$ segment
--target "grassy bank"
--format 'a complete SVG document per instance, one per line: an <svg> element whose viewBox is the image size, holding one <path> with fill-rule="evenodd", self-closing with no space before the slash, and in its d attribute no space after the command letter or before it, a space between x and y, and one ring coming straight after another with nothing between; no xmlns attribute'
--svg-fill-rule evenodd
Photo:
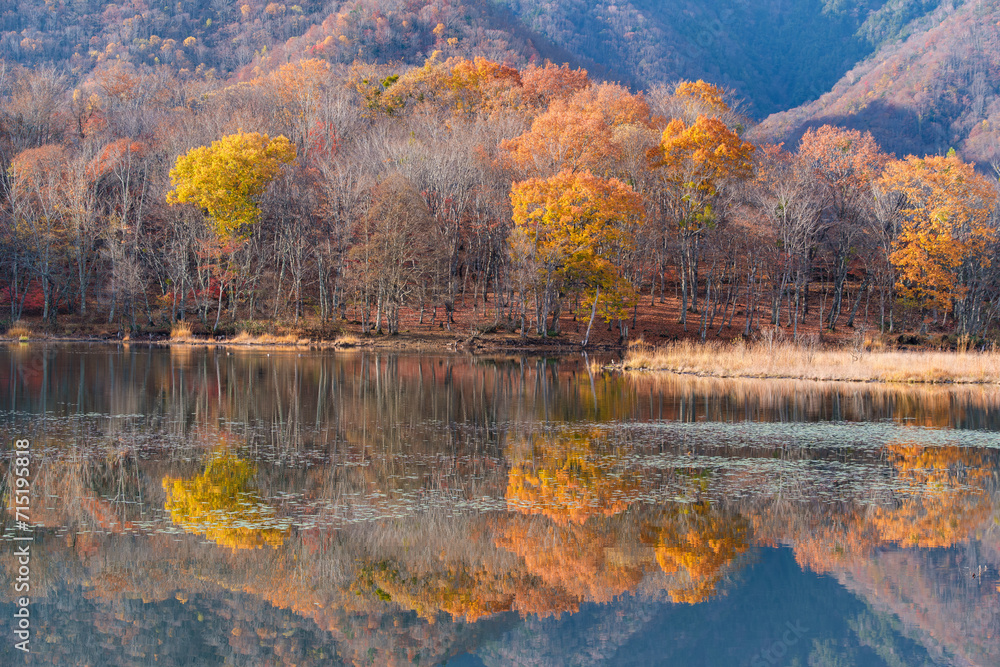
<svg viewBox="0 0 1000 667"><path fill-rule="evenodd" d="M622 363L624 371L662 371L712 377L778 378L862 382L953 383L1000 384L1000 352L952 351L902 351L843 348L824 349L814 344L801 344L765 340L751 343L739 341L699 343L683 341L655 347L639 342L630 346Z"/></svg>
<svg viewBox="0 0 1000 667"><path fill-rule="evenodd" d="M174 323L169 329L163 328L131 334L97 328L86 330L60 330L19 321L0 334L0 342L100 342L114 344L148 344L153 345L314 350L352 348L409 351L441 351L496 352L506 353L511 351L557 353L579 350L578 342L564 338L521 337L510 333L481 334L476 332L426 330L395 335L363 334L349 330L318 332L314 329L275 326L273 331L252 331L240 330L234 333L216 335L202 327L183 322Z"/></svg>

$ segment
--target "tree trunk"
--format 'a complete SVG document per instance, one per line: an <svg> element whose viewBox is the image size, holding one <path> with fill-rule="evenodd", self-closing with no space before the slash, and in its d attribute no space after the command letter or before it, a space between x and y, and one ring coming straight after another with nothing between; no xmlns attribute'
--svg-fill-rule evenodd
<svg viewBox="0 0 1000 667"><path fill-rule="evenodd" d="M586 332L582 345L585 349L587 347L592 326L596 315L597 305L600 294L600 288L598 285L596 292Z"/></svg>

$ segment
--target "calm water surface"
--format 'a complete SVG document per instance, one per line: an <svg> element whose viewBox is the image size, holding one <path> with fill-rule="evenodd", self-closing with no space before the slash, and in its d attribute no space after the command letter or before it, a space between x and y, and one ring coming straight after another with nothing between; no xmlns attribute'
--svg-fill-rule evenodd
<svg viewBox="0 0 1000 667"><path fill-rule="evenodd" d="M941 389L602 375L580 358L496 357L32 345L0 347L0 430L5 446L0 469L7 508L15 478L9 447L16 437L32 442L30 603L31 655L14 648L17 527L8 508L0 550L0 664L79 665L599 665L842 666L1000 665L1000 388Z"/></svg>

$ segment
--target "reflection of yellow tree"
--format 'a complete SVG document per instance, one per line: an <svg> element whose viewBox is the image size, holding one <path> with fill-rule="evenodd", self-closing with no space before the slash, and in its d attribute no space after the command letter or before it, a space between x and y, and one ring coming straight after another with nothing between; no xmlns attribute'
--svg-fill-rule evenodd
<svg viewBox="0 0 1000 667"><path fill-rule="evenodd" d="M204 534L209 540L233 549L252 549L269 545L275 547L282 544L287 530L276 527L276 511L262 501L254 481L256 470L252 464L233 455L219 455L211 460L202 474L190 480L165 476L162 485L167 494L165 506L175 524L194 534Z"/></svg>
<svg viewBox="0 0 1000 667"><path fill-rule="evenodd" d="M742 516L723 514L708 503L700 503L678 511L672 511L661 524L647 528L644 535L645 540L655 543L656 560L665 574L681 575L686 584L667 589L674 602L697 603L716 595L718 583L727 568L738 555L746 551L750 542L750 525Z"/></svg>
<svg viewBox="0 0 1000 667"><path fill-rule="evenodd" d="M634 538L616 518L610 519L596 517L584 523L553 523L542 518L512 517L496 540L496 544L522 558L529 572L549 586L564 591L572 598L578 601L608 602L618 595L636 587L643 577L645 567L640 554L636 553Z"/></svg>
<svg viewBox="0 0 1000 667"><path fill-rule="evenodd" d="M601 451L598 433L589 431L549 437L540 436L512 449L511 456L512 462L508 477L507 500L510 508L528 514L545 514L560 523L583 522L593 516L611 516L625 510L638 489L640 480L636 474L621 470L621 457L616 451Z"/></svg>
<svg viewBox="0 0 1000 667"><path fill-rule="evenodd" d="M980 488L987 475L983 453L979 450L957 447L930 447L908 444L895 444L886 448L887 457L897 472L897 480L909 485L912 494L895 507L878 509L873 520L882 541L896 543L905 546L932 547L947 547L965 539L988 518L991 508L986 495Z"/></svg>

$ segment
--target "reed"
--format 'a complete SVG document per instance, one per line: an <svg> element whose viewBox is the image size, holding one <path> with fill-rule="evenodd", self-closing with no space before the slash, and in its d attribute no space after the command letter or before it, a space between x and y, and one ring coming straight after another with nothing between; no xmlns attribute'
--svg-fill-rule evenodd
<svg viewBox="0 0 1000 667"><path fill-rule="evenodd" d="M179 321L174 323L171 328L170 340L176 342L190 342L196 340L193 335L192 329L188 323L183 321Z"/></svg>
<svg viewBox="0 0 1000 667"><path fill-rule="evenodd" d="M7 330L7 337L23 341L29 340L33 334L32 330L25 324L22 321L18 320Z"/></svg>
<svg viewBox="0 0 1000 667"><path fill-rule="evenodd" d="M343 334L334 339L333 346L337 348L349 348L358 346L361 342L360 338L352 334Z"/></svg>
<svg viewBox="0 0 1000 667"><path fill-rule="evenodd" d="M243 331L235 336L225 340L225 344L242 345L281 345L285 346L307 345L311 342L306 338L301 338L294 334L288 334L282 335L267 333L256 335Z"/></svg>
<svg viewBox="0 0 1000 667"><path fill-rule="evenodd" d="M1000 382L1000 353L992 351L899 351L880 349L878 345L856 344L837 349L822 349L816 340L797 343L777 340L766 336L754 342L743 341L698 343L685 341L654 347L639 340L630 346L622 363L625 371L665 371L711 377L775 378L867 382L944 383L964 383L993 384Z"/></svg>

